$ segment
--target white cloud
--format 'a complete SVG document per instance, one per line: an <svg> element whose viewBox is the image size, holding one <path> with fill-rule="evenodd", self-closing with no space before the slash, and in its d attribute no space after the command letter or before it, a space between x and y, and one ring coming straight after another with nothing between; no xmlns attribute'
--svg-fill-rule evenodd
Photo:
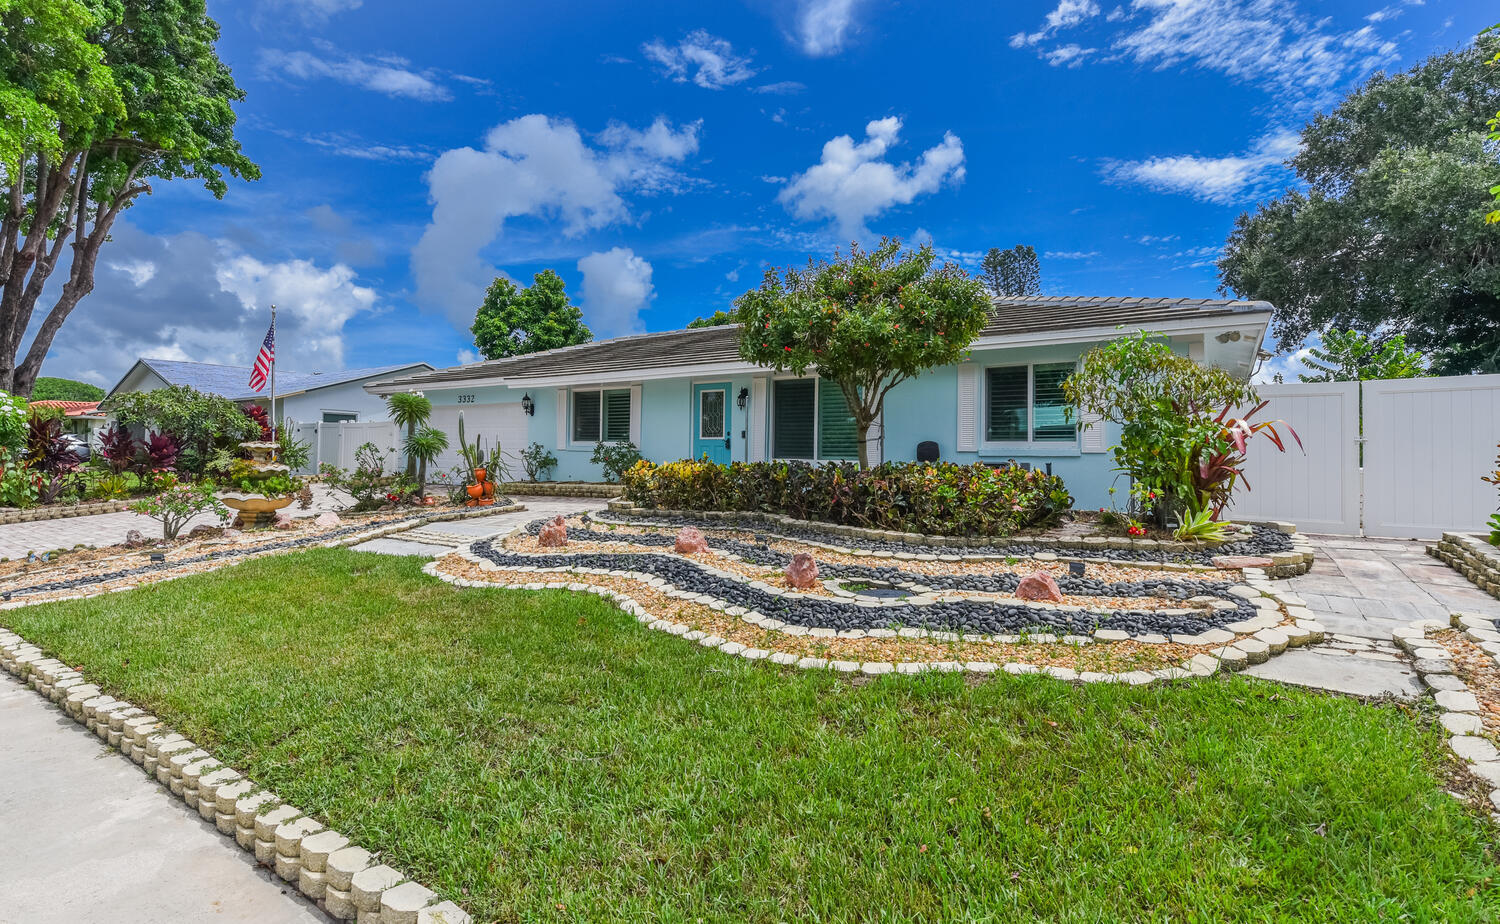
<svg viewBox="0 0 1500 924"><path fill-rule="evenodd" d="M1108 60L1125 59L1157 70L1185 65L1220 72L1235 80L1264 86L1281 97L1316 100L1342 81L1390 62L1396 57L1396 44L1380 36L1370 24L1354 31L1339 31L1328 18L1310 19L1300 13L1295 0L1131 0L1128 11L1116 6L1093 33L1106 40L1113 53ZM1016 48L1034 47L1039 56L1056 66L1079 66L1078 41L1063 41L1058 34L1087 26L1097 19L1100 8L1093 0L1061 0L1036 32L1018 32L1009 43ZM1395 14L1388 8L1365 17L1372 23L1391 18Z"/></svg>
<svg viewBox="0 0 1500 924"><path fill-rule="evenodd" d="M865 222L894 206L909 204L919 195L935 192L947 181L961 182L965 174L962 141L949 131L939 144L923 152L917 163L890 164L883 157L898 142L902 121L895 116L867 123L865 140L857 143L848 135L837 136L824 145L819 163L790 179L777 198L796 217L804 220L831 219L844 239L865 239L870 236Z"/></svg>
<svg viewBox="0 0 1500 924"><path fill-rule="evenodd" d="M1046 259L1074 260L1095 258L1100 255L1098 251L1045 251L1042 256Z"/></svg>
<svg viewBox="0 0 1500 924"><path fill-rule="evenodd" d="M116 224L98 271L95 290L79 304L55 342L45 364L45 374L79 377L110 387L140 355L248 366L264 337L271 303L278 306L278 360L283 369L296 372L333 371L344 367L344 330L355 317L378 310L379 298L373 289L359 284L356 273L343 263L321 264L303 259L270 262L250 255L232 243L192 232L154 236L123 220Z"/></svg>
<svg viewBox="0 0 1500 924"><path fill-rule="evenodd" d="M1229 205L1251 199L1267 191L1276 178L1281 163L1296 153L1300 141L1297 133L1283 130L1273 132L1259 139L1249 151L1243 154L1215 157L1192 155L1159 156L1137 161L1112 161L1105 164L1103 171L1107 178L1116 183L1142 185L1158 191L1185 194L1220 205Z"/></svg>
<svg viewBox="0 0 1500 924"><path fill-rule="evenodd" d="M286 51L265 48L261 52L260 65L263 72L295 80L328 79L391 96L426 101L442 101L451 99L451 92L438 82L433 72L412 70L409 61L399 57L385 56L366 59L343 54L327 43L319 43L322 56L306 51Z"/></svg>
<svg viewBox="0 0 1500 924"><path fill-rule="evenodd" d="M627 219L630 212L623 195L671 191L684 185L672 165L697 151L698 123L675 129L662 118L643 131L616 123L599 135L600 147L589 146L572 123L533 113L501 124L488 133L482 150L466 147L448 151L438 158L427 176L433 216L412 254L411 266L416 285L416 301L423 307L443 310L458 328L466 330L496 269L480 255L501 233L508 218L535 216L558 223L563 234L571 237Z"/></svg>
<svg viewBox="0 0 1500 924"><path fill-rule="evenodd" d="M1075 43L1069 43L1050 50L1043 55L1044 59L1052 66L1064 66L1070 68L1079 68L1087 57L1098 50L1093 48L1085 48Z"/></svg>
<svg viewBox="0 0 1500 924"><path fill-rule="evenodd" d="M262 9L266 12L288 12L297 16L302 22L313 25L324 23L335 14L361 7L363 0L263 0Z"/></svg>
<svg viewBox="0 0 1500 924"><path fill-rule="evenodd" d="M476 363L481 360L481 356L476 350L464 348L457 350L456 357L457 363L461 365L466 365Z"/></svg>
<svg viewBox="0 0 1500 924"><path fill-rule="evenodd" d="M780 81L751 88L752 92L764 94L787 95L799 93L806 89L805 85L796 81Z"/></svg>
<svg viewBox="0 0 1500 924"><path fill-rule="evenodd" d="M679 83L690 81L703 88L718 89L743 82L751 78L756 72L751 66L751 58L735 54L730 42L699 29L690 33L675 46L666 45L660 38L642 45L642 51L646 57L660 65L667 76Z"/></svg>
<svg viewBox="0 0 1500 924"><path fill-rule="evenodd" d="M616 247L608 251L592 253L578 261L577 268L583 274L582 305L586 322L596 337L604 338L644 332L645 328L640 313L654 296L651 265L628 248Z"/></svg>
<svg viewBox="0 0 1500 924"><path fill-rule="evenodd" d="M798 45L805 54L816 57L832 55L842 50L855 24L855 12L860 0L798 0L795 24L795 37Z"/></svg>

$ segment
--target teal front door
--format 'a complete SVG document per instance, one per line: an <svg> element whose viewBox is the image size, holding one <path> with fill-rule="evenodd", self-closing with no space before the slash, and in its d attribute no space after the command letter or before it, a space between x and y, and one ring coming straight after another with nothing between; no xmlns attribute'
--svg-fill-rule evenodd
<svg viewBox="0 0 1500 924"><path fill-rule="evenodd" d="M700 460L706 455L709 460L717 463L726 464L730 461L730 420L728 408L729 383L714 383L694 385L693 394L693 457Z"/></svg>

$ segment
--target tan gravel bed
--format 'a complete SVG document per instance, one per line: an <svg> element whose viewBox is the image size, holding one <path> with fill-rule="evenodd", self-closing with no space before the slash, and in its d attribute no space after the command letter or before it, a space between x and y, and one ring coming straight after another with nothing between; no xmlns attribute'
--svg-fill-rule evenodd
<svg viewBox="0 0 1500 924"><path fill-rule="evenodd" d="M1442 630L1427 635L1426 642L1439 644L1452 655L1454 672L1475 695L1480 704L1480 715L1486 737L1500 745L1500 667L1495 660L1457 630Z"/></svg>
<svg viewBox="0 0 1500 924"><path fill-rule="evenodd" d="M676 553L671 547L640 545L628 542L606 542L571 540L563 548L541 547L536 536L520 535L504 540L505 550L520 554L661 554L689 559L782 589L792 590L781 569L758 566L717 550L693 554ZM919 564L931 566L921 573L942 576L957 574L992 576L1011 574L1023 576L1041 571L1060 577L1067 573L1066 562L1028 562L1014 566L1001 562L972 562L963 570L954 562L922 562L900 561L891 563L905 570L907 565ZM1061 604L1108 611L1198 608L1198 604L1170 598L1143 596L1095 596L1064 594ZM1154 577L1177 578L1179 574L1109 566L1090 568L1090 576L1107 581L1143 581ZM924 595L937 599L964 598L1014 601L1014 594L975 590L939 589ZM815 557L819 562L870 565L869 559L821 553ZM840 599L838 595L821 585L800 592L830 599Z"/></svg>
<svg viewBox="0 0 1500 924"><path fill-rule="evenodd" d="M1059 643L1008 644L995 642L940 642L918 638L873 638L853 639L794 636L760 627L695 602L686 602L643 583L626 578L559 571L514 572L486 570L453 554L437 561L437 569L451 576L504 586L517 586L538 582L561 581L605 587L628 595L653 615L750 647L834 660L903 662L972 661L1066 667L1109 674L1178 666L1193 656L1221 646L1194 646L1127 641L1074 645Z"/></svg>

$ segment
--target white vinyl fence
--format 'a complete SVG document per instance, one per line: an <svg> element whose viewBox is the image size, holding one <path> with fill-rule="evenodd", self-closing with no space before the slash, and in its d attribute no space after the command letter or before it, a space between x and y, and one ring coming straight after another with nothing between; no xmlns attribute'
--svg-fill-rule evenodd
<svg viewBox="0 0 1500 924"><path fill-rule="evenodd" d="M355 466L354 455L359 446L366 442L374 443L382 452L399 448L401 441L395 424L389 421L322 423L300 423L293 421L287 423L296 439L309 445L309 461L307 466L294 474L306 475L316 473L323 462L351 470ZM397 457L395 461L398 466L404 466L404 457Z"/></svg>
<svg viewBox="0 0 1500 924"><path fill-rule="evenodd" d="M1445 530L1479 531L1497 507L1496 487L1479 480L1494 467L1500 432L1500 375L1365 381L1361 383L1314 383L1259 386L1260 395L1271 402L1256 420L1283 419L1302 437L1302 451L1290 440L1286 453L1279 453L1261 436L1252 441L1246 471L1250 490L1237 496L1229 514L1245 519L1274 519L1295 522L1304 532L1419 539L1436 538ZM1362 391L1364 434L1360 435Z"/></svg>

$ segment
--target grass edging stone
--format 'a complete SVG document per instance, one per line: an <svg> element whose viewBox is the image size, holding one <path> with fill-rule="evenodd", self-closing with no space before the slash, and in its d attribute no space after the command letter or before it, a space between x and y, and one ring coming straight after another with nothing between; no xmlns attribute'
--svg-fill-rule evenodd
<svg viewBox="0 0 1500 924"><path fill-rule="evenodd" d="M419 924L469 924L471 917L451 901L438 902L436 894L387 866L375 866L372 855L298 808L285 804L272 792L258 786L140 708L106 694L79 673L9 630L0 629L0 665L133 762L240 846L338 921L379 914L382 921L415 921Z"/></svg>

